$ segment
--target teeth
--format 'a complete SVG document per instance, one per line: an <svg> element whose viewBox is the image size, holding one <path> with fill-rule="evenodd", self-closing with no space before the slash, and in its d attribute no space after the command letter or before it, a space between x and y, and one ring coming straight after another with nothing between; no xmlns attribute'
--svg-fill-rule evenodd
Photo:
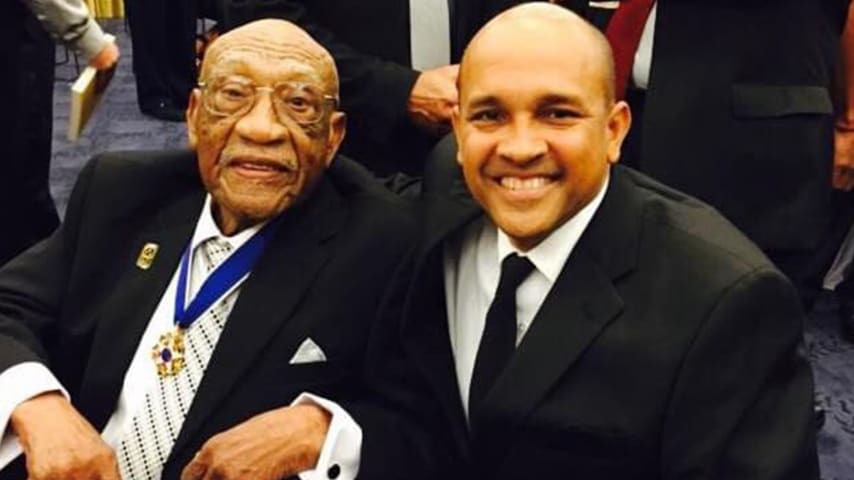
<svg viewBox="0 0 854 480"><path fill-rule="evenodd" d="M528 190L542 188L552 181L546 177L533 177L524 179L516 177L501 177L500 182L501 186L510 190Z"/></svg>
<svg viewBox="0 0 854 480"><path fill-rule="evenodd" d="M266 171L270 171L274 170L274 167L270 165L266 164L249 163L245 163L241 165L245 168L253 170Z"/></svg>

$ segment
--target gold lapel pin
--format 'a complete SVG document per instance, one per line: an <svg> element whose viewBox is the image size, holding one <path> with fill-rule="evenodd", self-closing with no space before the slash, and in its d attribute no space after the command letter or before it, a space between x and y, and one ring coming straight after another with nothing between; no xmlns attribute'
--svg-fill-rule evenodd
<svg viewBox="0 0 854 480"><path fill-rule="evenodd" d="M146 243L141 250L137 259L136 264L137 267L143 270L146 270L150 268L159 249L159 245L155 243Z"/></svg>

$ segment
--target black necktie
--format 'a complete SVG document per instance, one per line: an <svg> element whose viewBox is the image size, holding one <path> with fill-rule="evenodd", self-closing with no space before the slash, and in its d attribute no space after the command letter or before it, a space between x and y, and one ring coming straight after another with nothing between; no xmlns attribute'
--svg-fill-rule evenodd
<svg viewBox="0 0 854 480"><path fill-rule="evenodd" d="M469 392L469 419L475 419L481 403L497 377L506 365L515 350L516 340L516 292L519 285L530 274L534 267L529 260L514 253L502 260L500 279L496 294L486 316L485 328L479 345Z"/></svg>

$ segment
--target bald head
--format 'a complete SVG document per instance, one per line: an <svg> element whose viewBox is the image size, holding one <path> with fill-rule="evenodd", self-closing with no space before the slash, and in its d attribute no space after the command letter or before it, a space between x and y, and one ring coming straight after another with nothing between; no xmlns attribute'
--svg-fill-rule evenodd
<svg viewBox="0 0 854 480"><path fill-rule="evenodd" d="M538 244L592 201L605 184L610 166L618 160L622 141L630 125L630 111L625 102L615 102L612 59L607 42L598 31L568 10L545 3L532 3L511 9L492 20L477 34L467 49L460 69L459 104L452 117L458 148L457 159L470 192L498 228L507 235L517 248L527 250Z"/></svg>
<svg viewBox="0 0 854 480"><path fill-rule="evenodd" d="M538 50L553 48L563 51L565 55L577 57L583 67L600 80L605 101L609 105L615 101L615 75L612 52L608 41L604 35L592 25L568 9L546 2L531 2L509 9L493 18L476 34L466 49L461 63L460 80L460 89L465 88L465 79L468 69L485 55L500 54L502 49L529 50L534 54Z"/></svg>
<svg viewBox="0 0 854 480"><path fill-rule="evenodd" d="M295 24L287 21L275 19L264 19L249 23L226 33L216 39L207 50L201 69L200 79L204 81L212 76L227 62L239 62L246 56L259 57L271 62L289 59L297 60L313 68L318 78L327 88L327 93L338 96L338 77L334 62L330 54L307 33Z"/></svg>
<svg viewBox="0 0 854 480"><path fill-rule="evenodd" d="M208 50L201 69L200 84L191 94L187 112L187 129L191 147L195 150L202 182L211 196L215 220L222 233L229 235L278 216L292 206L309 199L315 187L334 157L347 128L344 112L337 111L338 81L334 63L329 53L300 28L286 21L267 19L247 24L219 37Z"/></svg>

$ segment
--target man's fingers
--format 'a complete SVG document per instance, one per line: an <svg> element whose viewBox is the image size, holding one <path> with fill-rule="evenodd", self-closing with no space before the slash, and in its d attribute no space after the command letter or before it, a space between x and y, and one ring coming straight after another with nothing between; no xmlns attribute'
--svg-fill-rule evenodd
<svg viewBox="0 0 854 480"><path fill-rule="evenodd" d="M204 478L207 469L204 463L200 460L200 456L197 454L193 459L183 470L181 475L180 480L200 480Z"/></svg>
<svg viewBox="0 0 854 480"><path fill-rule="evenodd" d="M113 67L117 62L121 53L115 43L109 42L103 47L101 51L94 56L89 62L89 64L98 70L105 70Z"/></svg>
<svg viewBox="0 0 854 480"><path fill-rule="evenodd" d="M121 476L120 475L117 471L113 472L110 472L106 474L101 476L101 480L122 480Z"/></svg>
<svg viewBox="0 0 854 480"><path fill-rule="evenodd" d="M110 460L110 466L107 474L103 476L103 480L123 480L120 474L118 465L117 461L113 455Z"/></svg>

